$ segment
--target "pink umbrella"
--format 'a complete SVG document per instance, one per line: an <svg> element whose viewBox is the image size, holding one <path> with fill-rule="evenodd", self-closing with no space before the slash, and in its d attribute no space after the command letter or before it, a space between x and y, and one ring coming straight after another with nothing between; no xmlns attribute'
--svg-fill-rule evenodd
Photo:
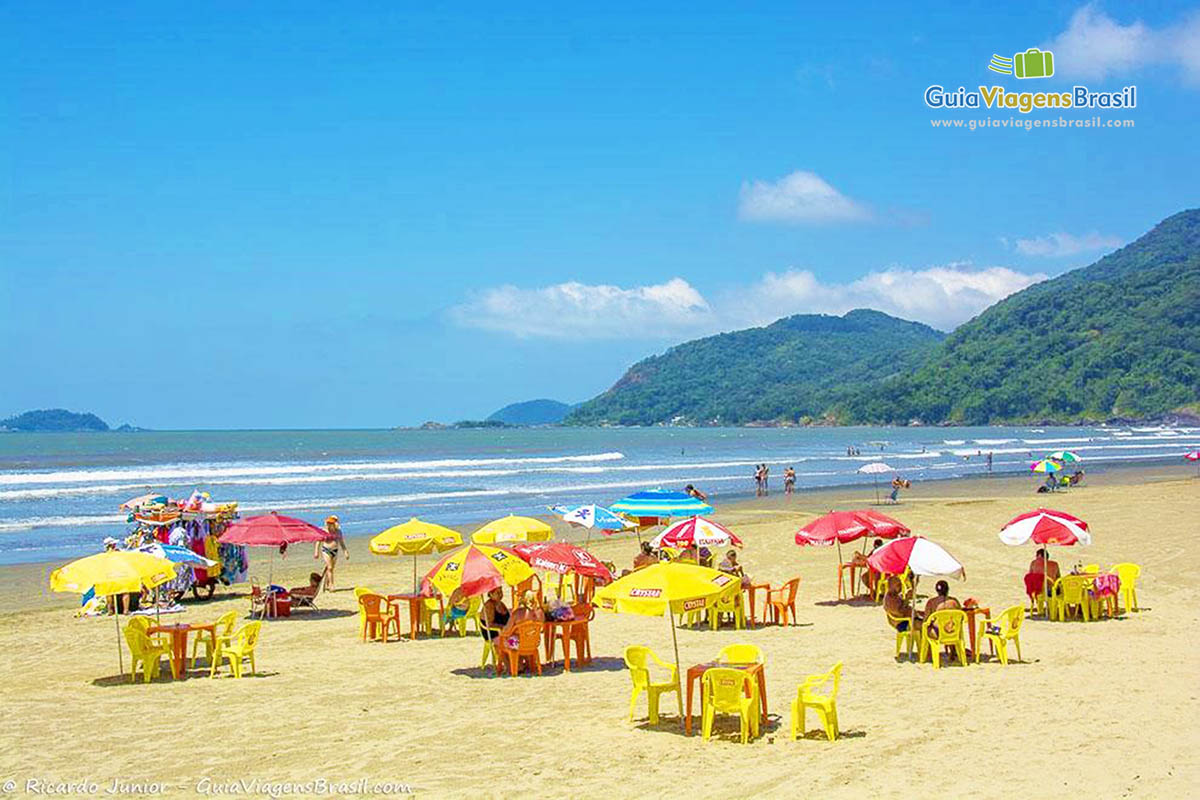
<svg viewBox="0 0 1200 800"><path fill-rule="evenodd" d="M795 535L795 544L825 546L850 542L866 536L874 536L891 539L911 531L899 521L881 513L869 510L831 512L805 525Z"/></svg>
<svg viewBox="0 0 1200 800"><path fill-rule="evenodd" d="M721 547L731 545L742 547L742 541L731 531L718 523L700 516L693 516L670 526L651 541L652 546L659 548L666 546L673 547Z"/></svg>
<svg viewBox="0 0 1200 800"><path fill-rule="evenodd" d="M234 521L218 539L219 543L255 546L268 546L283 549L290 543L325 541L329 538L328 532L305 521L282 515L273 511L268 514ZM273 580L273 566L274 550L272 550L269 571L268 584Z"/></svg>
<svg viewBox="0 0 1200 800"><path fill-rule="evenodd" d="M511 546L511 550L535 569L549 570L561 575L570 572L580 575L592 577L603 583L611 582L614 578L608 568L596 559L584 548L562 541L517 543Z"/></svg>
<svg viewBox="0 0 1200 800"><path fill-rule="evenodd" d="M1200 450L1196 451L1193 451L1184 455L1184 458L1191 461L1200 461Z"/></svg>

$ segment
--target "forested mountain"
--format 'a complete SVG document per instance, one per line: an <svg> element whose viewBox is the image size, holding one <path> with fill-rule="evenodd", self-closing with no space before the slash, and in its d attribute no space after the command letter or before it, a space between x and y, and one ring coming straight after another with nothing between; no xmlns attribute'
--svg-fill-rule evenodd
<svg viewBox="0 0 1200 800"><path fill-rule="evenodd" d="M909 422L979 424L1030 421L1069 421L1156 417L1175 411L1200 412L1200 209L1174 215L1134 242L1091 265L1030 287L1001 301L945 337L925 326L863 309L838 317L799 314L768 326L691 341L635 364L611 389L575 409L566 420L572 424L733 424L827 420L844 424Z"/></svg>
<svg viewBox="0 0 1200 800"><path fill-rule="evenodd" d="M109 431L109 425L92 413L76 413L61 409L40 410L28 411L0 421L0 430L27 432L68 432L91 431Z"/></svg>
<svg viewBox="0 0 1200 800"><path fill-rule="evenodd" d="M922 324L900 320L876 311L854 310L841 317L821 315L799 315L779 320L769 326L722 334L689 342L637 363L607 392L576 408L567 418L568 423L643 425L672 421L696 424L742 424L754 421L798 421L821 416L841 398L850 386L912 371L925 361L943 335Z"/></svg>
<svg viewBox="0 0 1200 800"><path fill-rule="evenodd" d="M570 405L559 401L548 399L538 399L523 402L513 403L502 408L487 417L487 421L500 422L511 425L525 426L558 424L562 422L564 418L571 409Z"/></svg>

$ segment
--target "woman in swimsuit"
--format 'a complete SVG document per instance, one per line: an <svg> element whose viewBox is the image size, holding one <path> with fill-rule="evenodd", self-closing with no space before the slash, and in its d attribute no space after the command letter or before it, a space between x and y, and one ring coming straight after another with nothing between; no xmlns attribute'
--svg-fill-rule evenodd
<svg viewBox="0 0 1200 800"><path fill-rule="evenodd" d="M324 591L335 591L334 574L335 566L339 553L345 553L346 558L349 559L349 552L344 540L337 515L331 515L326 520L327 540L315 542L314 555L314 561L322 557L325 563L324 578Z"/></svg>
<svg viewBox="0 0 1200 800"><path fill-rule="evenodd" d="M488 592L487 599L482 608L482 618L481 635L493 650L493 655L497 664L499 663L499 654L496 650L496 641L501 634L508 626L511 614L509 610L503 601L503 589L498 587Z"/></svg>

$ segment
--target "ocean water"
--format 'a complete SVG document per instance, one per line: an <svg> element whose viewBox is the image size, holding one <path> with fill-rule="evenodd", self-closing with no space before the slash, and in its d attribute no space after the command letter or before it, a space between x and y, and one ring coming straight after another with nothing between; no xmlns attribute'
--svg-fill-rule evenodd
<svg viewBox="0 0 1200 800"><path fill-rule="evenodd" d="M1030 461L1056 449L1072 449L1085 459L1084 468L1095 464L1179 459L1183 452L1200 447L1200 428L1123 427L871 428L721 429L717 428L297 431L228 431L61 434L0 434L0 564L54 560L95 552L104 536L122 534L127 527L119 503L150 490L181 498L200 488L219 500L237 500L244 515L274 510L320 522L329 512L338 514L348 535L373 533L415 515L450 525L484 520L509 513L538 514L554 503L610 502L640 488L697 485L716 503L753 492L753 470L760 461L771 465L771 491L781 491L784 467L794 466L799 489L873 481L856 470L869 461L882 460L913 481L976 475L986 472L984 453L993 452L995 472L1027 471ZM849 446L859 447L862 455L847 455Z"/></svg>

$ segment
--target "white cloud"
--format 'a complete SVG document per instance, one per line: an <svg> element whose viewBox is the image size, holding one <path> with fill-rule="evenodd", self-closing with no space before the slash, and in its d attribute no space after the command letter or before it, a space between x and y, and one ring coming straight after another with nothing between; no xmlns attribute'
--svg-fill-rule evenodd
<svg viewBox="0 0 1200 800"><path fill-rule="evenodd" d="M796 171L775 182L763 181L743 182L740 191L738 213L741 219L751 221L802 223L821 223L851 221L870 217L868 210L841 193L815 173L807 171Z"/></svg>
<svg viewBox="0 0 1200 800"><path fill-rule="evenodd" d="M823 283L808 270L792 270L782 273L769 273L758 283L728 298L732 318L739 318L748 324L765 324L777 318L799 313L827 313L839 315L856 308L872 308L901 318L923 322L941 330L951 330L996 302L1046 277L1042 274L1026 274L1004 267L973 268L967 264L952 264L917 270L896 267L870 273L850 283Z"/></svg>
<svg viewBox="0 0 1200 800"><path fill-rule="evenodd" d="M1044 46L1054 52L1056 73L1064 76L1098 80L1111 76L1125 76L1150 65L1169 65L1178 68L1189 83L1200 84L1200 11L1188 14L1175 23L1154 29L1138 19L1124 26L1109 16L1093 2L1078 9L1072 16L1066 30Z"/></svg>
<svg viewBox="0 0 1200 800"><path fill-rule="evenodd" d="M1080 236L1059 232L1040 237L1026 238L1018 238L1015 242L1015 249L1021 254L1031 256L1060 257L1075 255L1082 253L1117 248L1124 242L1118 237L1091 232Z"/></svg>
<svg viewBox="0 0 1200 800"><path fill-rule="evenodd" d="M966 263L917 270L896 268L872 272L850 283L824 283L806 269L767 274L755 284L724 291L712 305L688 282L678 278L657 285L628 288L572 282L532 289L503 286L489 289L450 311L452 320L462 326L507 333L521 338L628 339L679 339L768 324L779 318L800 313L842 314L856 308L871 308L948 331L1004 297L1047 277L1041 274L1026 274L1004 267L973 268Z"/></svg>
<svg viewBox="0 0 1200 800"><path fill-rule="evenodd" d="M460 325L508 333L519 337L562 338L659 338L672 336L683 330L696 329L711 314L708 304L701 294L682 278L674 278L662 284L629 288L568 282L534 289L524 289L509 285L487 289L450 311L451 318Z"/></svg>

